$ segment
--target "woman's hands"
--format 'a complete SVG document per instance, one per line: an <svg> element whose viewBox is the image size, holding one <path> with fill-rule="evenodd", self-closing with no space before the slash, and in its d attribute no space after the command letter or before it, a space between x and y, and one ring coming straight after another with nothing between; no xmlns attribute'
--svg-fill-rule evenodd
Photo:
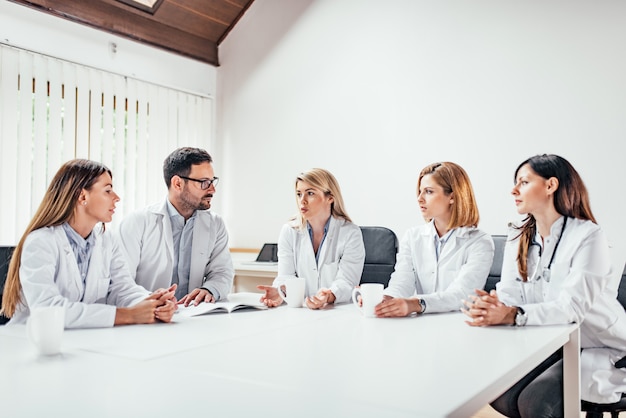
<svg viewBox="0 0 626 418"><path fill-rule="evenodd" d="M151 294L145 299L132 307L126 308L117 308L114 325L137 324L143 324L154 323L158 321L166 322L170 322L177 308L175 293L177 285L175 284L167 289L159 289Z"/></svg>
<svg viewBox="0 0 626 418"><path fill-rule="evenodd" d="M414 312L421 313L421 306L417 298L410 299L396 298L386 295L385 295L382 302L379 303L375 308L375 313L377 317L404 317Z"/></svg>
<svg viewBox="0 0 626 418"><path fill-rule="evenodd" d="M269 307L276 307L282 304L283 300L279 293L277 288L271 286L261 285L257 285L257 289L264 291L264 295L261 296L260 301Z"/></svg>
<svg viewBox="0 0 626 418"><path fill-rule="evenodd" d="M330 289L322 288L313 296L305 298L306 306L311 309L319 309L327 305L335 302L335 296ZM283 300L277 288L271 286L259 285L258 284L257 289L264 291L264 295L261 296L260 301L269 307L275 307L282 304ZM283 293L285 290L283 287Z"/></svg>
<svg viewBox="0 0 626 418"><path fill-rule="evenodd" d="M499 299L495 289L488 293L480 288L475 290L476 295L470 295L470 300L462 300L464 306L461 310L464 314L471 318L471 321L465 321L469 326L483 326L507 324L511 325L515 323L515 317L517 308L504 305Z"/></svg>
<svg viewBox="0 0 626 418"><path fill-rule="evenodd" d="M314 296L308 297L305 300L307 307L311 309L319 309L324 307L325 305L334 303L335 299L335 296L330 289L322 288Z"/></svg>

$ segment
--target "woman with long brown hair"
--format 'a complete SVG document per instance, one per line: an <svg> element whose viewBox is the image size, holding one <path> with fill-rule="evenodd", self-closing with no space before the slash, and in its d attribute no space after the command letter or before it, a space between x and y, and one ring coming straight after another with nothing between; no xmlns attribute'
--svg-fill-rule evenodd
<svg viewBox="0 0 626 418"><path fill-rule="evenodd" d="M512 193L518 213L526 215L520 225L512 225L504 254L501 280L493 292L477 291L472 302L467 301L464 311L471 319L468 324L474 326L483 326L504 324L522 326L580 323L581 347L581 399L597 403L610 403L618 401L626 389L626 370L614 367L615 362L626 355L626 313L616 298L619 276L612 271L608 242L591 211L587 189L579 174L567 160L557 155L544 155L533 156L522 162L515 171ZM563 374L562 356L559 350L492 403L493 408L510 417L563 417Z"/></svg>
<svg viewBox="0 0 626 418"><path fill-rule="evenodd" d="M38 209L19 242L12 256L2 301L2 314L12 318L8 325L25 322L32 308L57 305L65 307L65 328L105 327L124 324L149 323L160 321L169 322L177 307L172 300L174 289L161 289L151 294L131 279L123 257L112 238L105 232L104 223L111 221L119 196L113 191L111 170L101 164L90 160L76 159L64 164L55 175Z"/></svg>

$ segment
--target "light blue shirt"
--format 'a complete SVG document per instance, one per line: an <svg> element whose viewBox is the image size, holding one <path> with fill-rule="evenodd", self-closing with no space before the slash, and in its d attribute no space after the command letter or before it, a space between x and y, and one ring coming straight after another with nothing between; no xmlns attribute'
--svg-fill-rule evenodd
<svg viewBox="0 0 626 418"><path fill-rule="evenodd" d="M185 222L184 218L167 199L167 208L172 229L172 234L174 253L172 276L172 284L176 283L178 285L175 296L178 300L188 294L189 279L190 271L192 246L193 230L196 217L196 212Z"/></svg>
<svg viewBox="0 0 626 418"><path fill-rule="evenodd" d="M440 238L437 233L436 230L433 224L433 228L435 231L434 235L436 254L436 258L438 262L440 255L443 250L443 248L449 239L452 235L454 233L455 229L453 229L447 232L444 236Z"/></svg>
<svg viewBox="0 0 626 418"><path fill-rule="evenodd" d="M92 233L85 239L72 228L66 221L62 226L62 227L67 237L71 247L74 253L83 284L85 283L87 274L89 268L89 264L95 241L94 234ZM82 287L80 300L81 302L84 295L84 286Z"/></svg>
<svg viewBox="0 0 626 418"><path fill-rule="evenodd" d="M318 264L319 260L319 255L321 252L321 250L325 240L330 222L331 217L329 217L324 227L324 233L318 249L315 255L316 264ZM312 245L313 243L313 233L312 229L310 225L307 220L307 230L308 230L311 241Z"/></svg>

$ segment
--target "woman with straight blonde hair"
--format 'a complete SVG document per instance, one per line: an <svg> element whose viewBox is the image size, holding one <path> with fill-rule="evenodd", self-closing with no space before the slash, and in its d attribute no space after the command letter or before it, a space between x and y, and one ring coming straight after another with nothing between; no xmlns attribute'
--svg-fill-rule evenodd
<svg viewBox="0 0 626 418"><path fill-rule="evenodd" d="M494 257L494 245L491 236L478 229L479 213L469 176L461 166L452 162L441 162L428 165L420 172L417 185L417 199L422 215L428 223L409 229L401 241L395 269L384 292L384 300L375 308L378 317L400 317L415 313L419 314L459 310L460 300L478 288L484 287Z"/></svg>
<svg viewBox="0 0 626 418"><path fill-rule="evenodd" d="M65 310L65 328L105 327L124 324L151 323L158 321L169 322L176 308L173 301L174 289L161 289L151 294L144 288L135 284L129 273L122 255L109 234L105 232L104 223L111 221L116 204L120 199L113 189L111 171L102 164L89 160L77 159L66 162L55 175L37 211L15 249L10 264L2 301L2 313L11 319L7 325L25 322L33 308L49 306L63 306ZM102 228L94 228L100 223Z"/></svg>
<svg viewBox="0 0 626 418"><path fill-rule="evenodd" d="M329 171L319 168L314 168L298 175L295 182L296 202L299 209L299 214L283 226L278 243L278 275L271 286L257 286L266 293L260 300L270 307L275 307L283 302L278 290L288 280L295 277L302 277L306 279L305 290L305 303L311 309L318 309L328 304L350 301L352 289L359 284L364 264L365 252L361 230L357 225L353 224L346 211L338 182Z"/></svg>

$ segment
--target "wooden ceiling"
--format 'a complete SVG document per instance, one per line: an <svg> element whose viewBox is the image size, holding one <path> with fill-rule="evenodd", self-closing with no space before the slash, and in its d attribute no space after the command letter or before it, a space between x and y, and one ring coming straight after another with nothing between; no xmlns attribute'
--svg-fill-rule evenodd
<svg viewBox="0 0 626 418"><path fill-rule="evenodd" d="M140 4L136 7L131 6L132 0L10 0L16 3L31 7L43 12L96 28L113 34L128 38L217 66L219 65L218 46L242 16L254 0L138 0L137 3L150 4L154 3L156 7L154 13L144 10L149 8Z"/></svg>

